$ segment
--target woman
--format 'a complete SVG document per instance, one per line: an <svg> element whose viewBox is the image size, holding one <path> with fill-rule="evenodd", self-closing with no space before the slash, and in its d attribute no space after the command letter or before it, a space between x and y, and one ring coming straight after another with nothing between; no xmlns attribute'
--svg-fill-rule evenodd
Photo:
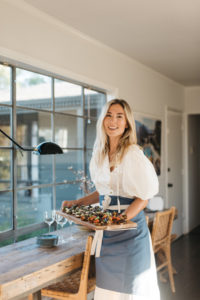
<svg viewBox="0 0 200 300"><path fill-rule="evenodd" d="M96 277L97 281L94 300L135 300L139 299L144 300L155 300L159 299L159 292L157 281L156 271L150 236L143 211L147 204L149 198L153 197L158 191L158 180L153 166L137 144L135 125L133 114L127 102L123 100L115 99L106 104L98 121L97 126L97 135L94 147L93 155L90 164L90 170L92 181L95 183L96 191L89 195L74 201L64 201L62 206L85 205L99 202L105 209L116 210L127 215L127 220L131 220L137 223L137 229L132 230L104 231L102 243L99 257L96 257Z"/></svg>

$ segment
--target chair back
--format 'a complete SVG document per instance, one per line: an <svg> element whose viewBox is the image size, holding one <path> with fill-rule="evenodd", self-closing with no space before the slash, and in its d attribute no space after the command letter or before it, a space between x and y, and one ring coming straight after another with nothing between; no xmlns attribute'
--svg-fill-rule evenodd
<svg viewBox="0 0 200 300"><path fill-rule="evenodd" d="M91 254L91 250L93 238L93 236L89 235L91 236L88 236L86 247L84 254L84 257L82 269L80 281L79 292L77 292L81 294L82 295L87 295L87 289L88 277L90 262Z"/></svg>
<svg viewBox="0 0 200 300"><path fill-rule="evenodd" d="M152 232L151 237L152 235L152 241L153 247L154 247L166 241L170 241L170 239L172 228L175 212L175 207L171 207L171 208L162 212L158 212L156 213L153 225Z"/></svg>
<svg viewBox="0 0 200 300"><path fill-rule="evenodd" d="M47 287L42 289L41 292L42 296L49 297L53 298L54 299L83 300L87 300L87 293L91 292L95 287L95 277L89 278L88 280L88 276L90 264L90 254L92 245L93 237L92 235L88 236L87 241L86 248L84 253L83 260L82 269L76 271L71 274L66 274L65 278L61 281L50 285Z"/></svg>

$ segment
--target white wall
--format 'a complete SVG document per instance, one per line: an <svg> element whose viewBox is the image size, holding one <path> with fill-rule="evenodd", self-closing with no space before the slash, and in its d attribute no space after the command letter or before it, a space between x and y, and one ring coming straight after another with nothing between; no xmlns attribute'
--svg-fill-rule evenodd
<svg viewBox="0 0 200 300"><path fill-rule="evenodd" d="M98 86L107 90L114 95L126 99L131 105L135 111L156 116L162 119L162 137L164 137L165 122L164 118L166 105L172 108L180 110L184 110L184 88L180 85L133 60L67 27L50 17L32 8L21 0L2 0L0 4L0 55L18 61L68 77L93 85ZM162 160L160 182L160 194L165 197L165 146L164 139L162 139Z"/></svg>
<svg viewBox="0 0 200 300"><path fill-rule="evenodd" d="M185 88L185 99L184 101L185 107L184 109L187 114L195 114L200 113L200 86L196 86L198 87L189 87Z"/></svg>

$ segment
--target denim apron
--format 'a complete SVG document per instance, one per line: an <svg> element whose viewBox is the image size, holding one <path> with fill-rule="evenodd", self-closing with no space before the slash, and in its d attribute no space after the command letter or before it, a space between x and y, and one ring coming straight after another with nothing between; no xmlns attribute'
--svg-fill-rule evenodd
<svg viewBox="0 0 200 300"><path fill-rule="evenodd" d="M97 287L126 294L145 295L145 287L143 281L144 274L150 269L151 265L150 240L149 233L145 218L144 212L142 211L130 221L137 222L137 228L129 230L109 231L104 231L100 254L100 256L96 258L96 283ZM121 213L135 200L128 198L114 196L110 195L111 200L108 209L110 211L117 211L118 202L120 201ZM101 194L100 199L100 205L105 197Z"/></svg>

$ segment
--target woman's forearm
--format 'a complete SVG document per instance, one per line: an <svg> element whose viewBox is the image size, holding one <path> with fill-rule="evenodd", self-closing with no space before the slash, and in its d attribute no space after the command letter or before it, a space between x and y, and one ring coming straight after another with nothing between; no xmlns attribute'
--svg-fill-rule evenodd
<svg viewBox="0 0 200 300"><path fill-rule="evenodd" d="M67 200L62 202L62 210L65 207L70 207L74 205L88 205L96 203L100 202L99 201L99 193L96 191L92 193L77 200Z"/></svg>
<svg viewBox="0 0 200 300"><path fill-rule="evenodd" d="M100 202L99 201L99 193L96 191L88 195L77 200L75 201L77 201L77 205L88 205L96 203Z"/></svg>
<svg viewBox="0 0 200 300"><path fill-rule="evenodd" d="M136 198L129 206L125 211L124 213L127 215L127 220L129 220L133 218L141 211L147 206L148 202L148 200L143 200L139 198Z"/></svg>

